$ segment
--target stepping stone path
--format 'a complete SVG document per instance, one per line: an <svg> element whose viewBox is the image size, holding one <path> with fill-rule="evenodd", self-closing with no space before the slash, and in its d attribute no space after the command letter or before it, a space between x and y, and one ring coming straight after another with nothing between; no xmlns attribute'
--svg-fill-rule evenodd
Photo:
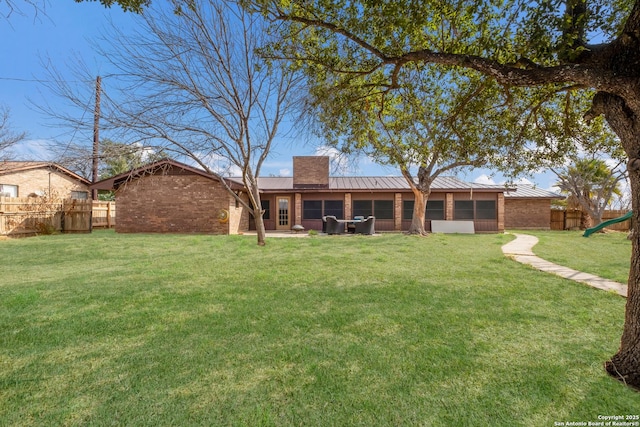
<svg viewBox="0 0 640 427"><path fill-rule="evenodd" d="M626 298L627 295L627 285L606 279L590 274L581 272L562 266L552 263L536 256L532 251L533 246L538 243L538 239L533 236L521 234L514 234L516 239L502 246L502 250L505 255L519 262L533 267L542 271L548 272L565 278L589 285L595 288L607 291L613 291Z"/></svg>

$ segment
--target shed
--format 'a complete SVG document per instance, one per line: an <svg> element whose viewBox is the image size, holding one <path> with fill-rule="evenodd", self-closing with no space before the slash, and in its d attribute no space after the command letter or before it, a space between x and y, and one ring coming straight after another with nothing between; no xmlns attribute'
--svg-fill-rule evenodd
<svg viewBox="0 0 640 427"><path fill-rule="evenodd" d="M551 191L538 188L532 185L522 184L517 184L515 191L505 191L505 228L512 229L542 229L547 230L551 228L551 201L558 199L564 199L565 197Z"/></svg>
<svg viewBox="0 0 640 427"><path fill-rule="evenodd" d="M125 233L145 232L176 233L237 234L248 228L248 213L225 188L219 178L200 169L169 159L165 159L101 181L91 187L101 190L115 190L115 195L117 207L116 232ZM232 188L238 187L234 182L228 182Z"/></svg>

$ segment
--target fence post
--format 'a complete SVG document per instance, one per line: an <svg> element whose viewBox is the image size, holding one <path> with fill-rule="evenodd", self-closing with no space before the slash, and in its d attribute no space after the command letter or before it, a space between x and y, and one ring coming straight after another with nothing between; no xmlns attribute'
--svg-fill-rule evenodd
<svg viewBox="0 0 640 427"><path fill-rule="evenodd" d="M64 199L61 203L61 232L63 233L65 232L65 228L66 210L66 204Z"/></svg>

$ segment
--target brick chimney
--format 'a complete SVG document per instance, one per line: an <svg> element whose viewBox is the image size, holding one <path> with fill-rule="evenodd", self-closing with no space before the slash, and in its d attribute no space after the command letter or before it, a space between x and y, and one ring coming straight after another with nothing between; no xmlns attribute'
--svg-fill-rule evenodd
<svg viewBox="0 0 640 427"><path fill-rule="evenodd" d="M329 178L330 158L327 156L293 156L293 188L329 188Z"/></svg>

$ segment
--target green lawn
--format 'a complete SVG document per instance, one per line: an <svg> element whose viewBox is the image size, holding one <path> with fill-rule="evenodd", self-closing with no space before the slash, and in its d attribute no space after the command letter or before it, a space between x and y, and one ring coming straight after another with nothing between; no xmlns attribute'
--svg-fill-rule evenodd
<svg viewBox="0 0 640 427"><path fill-rule="evenodd" d="M533 270L504 257L499 248L513 237L506 235L433 235L425 239L401 235L365 236L321 236L305 239L270 239L263 249L249 236L121 235L106 231L85 235L63 235L0 241L0 425L297 426L490 426L552 426L557 422L596 422L598 415L639 414L640 395L606 376L601 363L616 352L623 322L624 298Z"/></svg>
<svg viewBox="0 0 640 427"><path fill-rule="evenodd" d="M610 233L596 233L587 238L582 237L583 231L527 231L521 233L537 236L540 242L532 249L535 254L545 259L577 270L586 272L626 284L629 274L631 251L631 241L626 238L627 233L618 232Z"/></svg>

